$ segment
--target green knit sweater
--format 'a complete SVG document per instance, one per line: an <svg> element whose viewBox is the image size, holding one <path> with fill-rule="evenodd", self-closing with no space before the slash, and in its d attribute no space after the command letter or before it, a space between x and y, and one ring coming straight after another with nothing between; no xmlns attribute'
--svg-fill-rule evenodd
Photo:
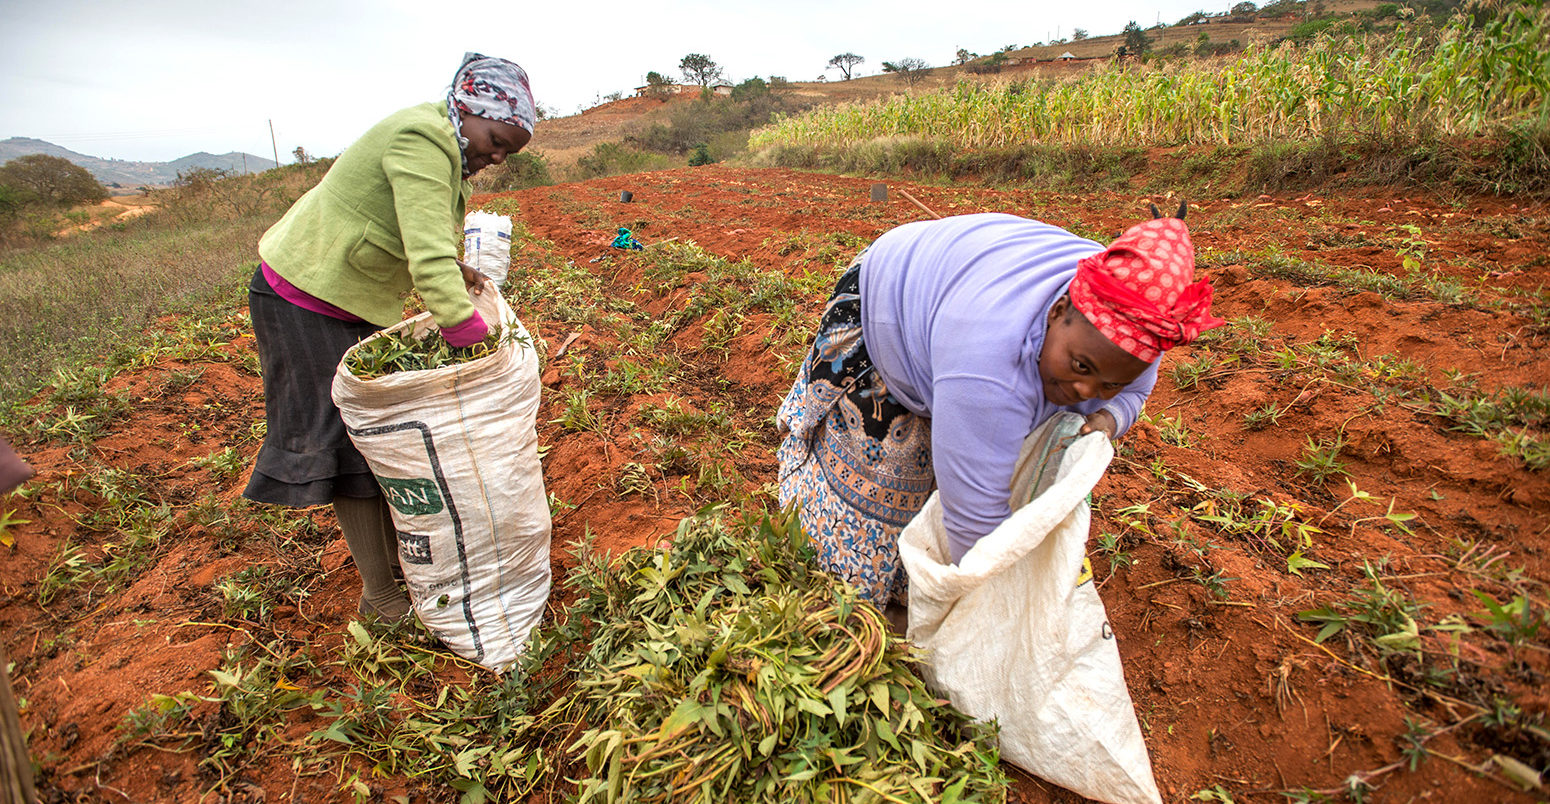
<svg viewBox="0 0 1550 804"><path fill-rule="evenodd" d="M444 103L431 102L400 110L377 124L342 153L318 185L301 197L259 240L259 255L274 271L301 290L379 326L388 326L401 320L405 298L416 288L439 327L453 327L470 319L474 312L455 260L457 240L471 188L461 175L461 153Z"/></svg>

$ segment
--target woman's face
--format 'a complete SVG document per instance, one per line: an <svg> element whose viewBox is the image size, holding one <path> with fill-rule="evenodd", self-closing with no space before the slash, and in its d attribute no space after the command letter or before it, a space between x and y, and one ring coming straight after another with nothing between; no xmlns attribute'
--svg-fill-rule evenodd
<svg viewBox="0 0 1550 804"><path fill-rule="evenodd" d="M1046 399L1055 405L1068 406L1096 398L1111 399L1143 373L1149 364L1121 349L1100 332L1072 306L1068 297L1062 297L1052 307L1048 317L1046 333L1039 359L1039 369Z"/></svg>
<svg viewBox="0 0 1550 804"><path fill-rule="evenodd" d="M460 111L462 136L469 140L465 153L470 176L491 165L503 163L508 155L519 152L531 139L531 132L519 126L466 113Z"/></svg>

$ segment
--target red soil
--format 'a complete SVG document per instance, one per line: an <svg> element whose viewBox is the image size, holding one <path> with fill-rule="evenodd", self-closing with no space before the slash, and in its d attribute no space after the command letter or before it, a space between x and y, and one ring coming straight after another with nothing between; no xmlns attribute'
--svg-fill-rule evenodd
<svg viewBox="0 0 1550 804"><path fill-rule="evenodd" d="M1137 424L1096 494L1094 533L1116 533L1135 564L1115 569L1094 543L1093 559L1165 800L1180 801L1218 784L1242 800L1283 800L1276 790L1340 789L1347 778L1397 763L1408 717L1438 732L1426 762L1373 776L1371 801L1533 800L1502 780L1467 770L1499 751L1543 768L1544 744L1509 745L1470 714L1501 697L1540 717L1550 706L1546 634L1517 649L1478 628L1455 643L1429 626L1480 610L1471 588L1510 598L1501 570L1518 567L1541 612L1550 565L1550 476L1502 455L1494 443L1448 429L1447 421L1392 400L1380 407L1370 387L1256 368L1212 372L1195 390L1179 391L1167 372L1204 354L1199 345L1170 352L1148 411L1184 421L1197 439L1193 449L1169 446L1150 422ZM337 653L358 596L358 579L328 512L311 513L319 532L288 535L248 514L228 529L188 514L206 495L234 507L244 480L189 463L234 444L251 463L262 402L259 380L228 360L253 347L237 309L219 359L200 360L203 376L181 391L167 391L169 377L191 365L163 360L112 381L132 399L132 411L87 448L43 442L19 446L40 471L34 495L4 501L25 523L0 570L0 632L50 800L195 801L207 786L194 755L120 746L117 725L152 693L205 692L226 648L279 634L323 657ZM1263 350L1353 335L1360 359L1392 354L1419 363L1422 384L1448 388L1452 371L1469 373L1479 389L1550 386L1550 332L1505 306L1549 278L1550 208L1509 199L1473 198L1463 203L1343 192L1327 196L1202 199L1188 217L1216 285L1217 314L1271 321ZM870 205L867 180L776 170L705 168L619 177L513 193L523 223L565 258L601 277L606 294L658 315L685 305L685 286L650 287L640 257L607 249L617 226L630 226L643 242L692 241L714 254L797 276L844 262L855 247L819 248L843 232L859 243L925 214L903 200ZM603 400L604 434L563 430L557 423L576 360L605 365L618 356L619 339L605 329L561 324L517 310L553 352L577 330L582 334L545 371L546 400L539 417L548 489L575 508L557 512L554 533L556 579L572 564L566 547L589 531L608 552L656 542L710 497L670 467L652 474L654 495L621 495L616 481L627 462L649 463L639 411L665 394ZM805 346L765 347L769 316L752 316L724 353L701 349L699 321L674 334L665 347L685 357L685 375L669 391L693 411L719 403L761 439L728 454L750 493L775 480L773 413ZM101 502L71 481L98 464L133 473L177 516L149 566L115 589L66 590L47 607L38 604L39 585L63 539L75 539L94 560L114 533L80 524ZM1333 568L1288 575L1283 558L1188 523L1179 526L1227 579L1225 600L1189 579L1198 561L1169 525L1206 498L1153 476L1157 463L1208 487L1302 506L1304 521L1321 527L1308 554ZM1421 600L1422 657L1375 663L1370 643L1337 635L1320 647L1296 613L1350 598L1366 563L1384 559L1385 584ZM1147 199L1123 193L1073 194L898 184L940 214L1012 211L1104 239L1137 221ZM1425 239L1423 266L1462 282L1487 303L1472 306L1390 299L1335 287L1306 287L1265 275L1260 258L1214 258L1206 252L1254 254L1273 245L1289 257L1404 276L1401 249ZM217 580L254 564L304 570L311 594L262 625L222 617ZM297 776L290 756L271 756L247 769L219 801L346 801L332 774ZM1294 473L1306 439L1327 439L1343 428L1350 480L1382 502L1340 504L1348 492L1337 477L1322 486ZM400 780L374 780L356 764L377 795L451 801L449 791ZM1020 776L1010 797L1031 802L1076 800L1036 780ZM1275 427L1244 430L1244 415L1270 402L1289 406ZM1374 526L1392 497L1395 511L1416 513L1409 533ZM1125 526L1121 507L1150 504L1153 536ZM305 754L302 738L323 721L295 712L285 737ZM1434 687L1422 680L1422 666L1450 668L1450 681ZM812 320L824 301L816 294L804 307Z"/></svg>

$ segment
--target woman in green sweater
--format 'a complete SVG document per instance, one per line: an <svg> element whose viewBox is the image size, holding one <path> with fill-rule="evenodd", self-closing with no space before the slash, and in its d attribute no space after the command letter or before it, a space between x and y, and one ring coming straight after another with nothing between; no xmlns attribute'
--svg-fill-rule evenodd
<svg viewBox="0 0 1550 804"><path fill-rule="evenodd" d="M396 620L409 612L409 602L394 578L398 542L389 510L363 457L353 446L329 394L335 369L344 352L372 332L399 322L408 293L418 291L447 341L456 347L482 341L489 329L469 301L465 287L483 279L455 259L469 190L468 177L520 150L531 140L536 110L525 71L510 61L469 52L457 72L446 100L417 105L389 115L343 152L318 185L301 198L259 241L260 264L249 286L250 310L263 374L267 432L244 496L257 502L297 507L332 504L364 585L359 612Z"/></svg>

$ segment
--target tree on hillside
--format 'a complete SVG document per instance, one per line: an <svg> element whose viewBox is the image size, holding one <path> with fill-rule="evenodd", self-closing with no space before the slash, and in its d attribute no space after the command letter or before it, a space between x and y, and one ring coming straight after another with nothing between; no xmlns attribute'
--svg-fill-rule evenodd
<svg viewBox="0 0 1550 804"><path fill-rule="evenodd" d="M28 199L28 194L16 188L0 183L0 223L4 223L17 216L26 204Z"/></svg>
<svg viewBox="0 0 1550 804"><path fill-rule="evenodd" d="M301 146L297 146L293 152L295 163L304 165L313 161L313 157Z"/></svg>
<svg viewBox="0 0 1550 804"><path fill-rule="evenodd" d="M687 54L681 61L679 67L686 80L705 89L714 81L722 78L723 71L722 67L705 55L696 53Z"/></svg>
<svg viewBox="0 0 1550 804"><path fill-rule="evenodd" d="M13 159L0 168L0 184L8 185L43 202L57 204L96 203L108 198L108 192L86 169L59 157L40 154L32 154Z"/></svg>
<svg viewBox="0 0 1550 804"><path fill-rule="evenodd" d="M1233 16L1248 15L1252 15L1256 13L1258 9L1255 3L1245 0L1239 2L1231 7L1230 12Z"/></svg>
<svg viewBox="0 0 1550 804"><path fill-rule="evenodd" d="M827 66L831 68L835 68L840 70L847 81L852 78L852 72L855 66L863 62L865 58L853 53L847 52L835 56L828 61Z"/></svg>
<svg viewBox="0 0 1550 804"><path fill-rule="evenodd" d="M733 102L746 103L770 94L770 87L763 79L755 76L740 83L733 88L730 95Z"/></svg>
<svg viewBox="0 0 1550 804"><path fill-rule="evenodd" d="M912 57L901 59L896 62L882 62L882 68L885 73L896 73L907 85L914 86L920 83L931 71L929 64L922 59Z"/></svg>
<svg viewBox="0 0 1550 804"><path fill-rule="evenodd" d="M1074 29L1071 38L1072 42L1086 40L1089 36L1089 33L1085 29L1078 28Z"/></svg>
<svg viewBox="0 0 1550 804"><path fill-rule="evenodd" d="M1151 50L1153 38L1147 35L1137 22L1131 21L1123 28L1124 41L1118 50L1118 55L1143 56Z"/></svg>
<svg viewBox="0 0 1550 804"><path fill-rule="evenodd" d="M954 65L962 65L967 64L977 58L978 55L960 47L955 54Z"/></svg>
<svg viewBox="0 0 1550 804"><path fill-rule="evenodd" d="M1005 52L998 52L993 54L983 61L974 63L968 66L968 71L975 74L990 74L999 73L1006 62L1008 58Z"/></svg>
<svg viewBox="0 0 1550 804"><path fill-rule="evenodd" d="M653 97L664 97L671 93L671 81L664 75L655 71L649 71L645 76L647 88L646 89L646 95Z"/></svg>

